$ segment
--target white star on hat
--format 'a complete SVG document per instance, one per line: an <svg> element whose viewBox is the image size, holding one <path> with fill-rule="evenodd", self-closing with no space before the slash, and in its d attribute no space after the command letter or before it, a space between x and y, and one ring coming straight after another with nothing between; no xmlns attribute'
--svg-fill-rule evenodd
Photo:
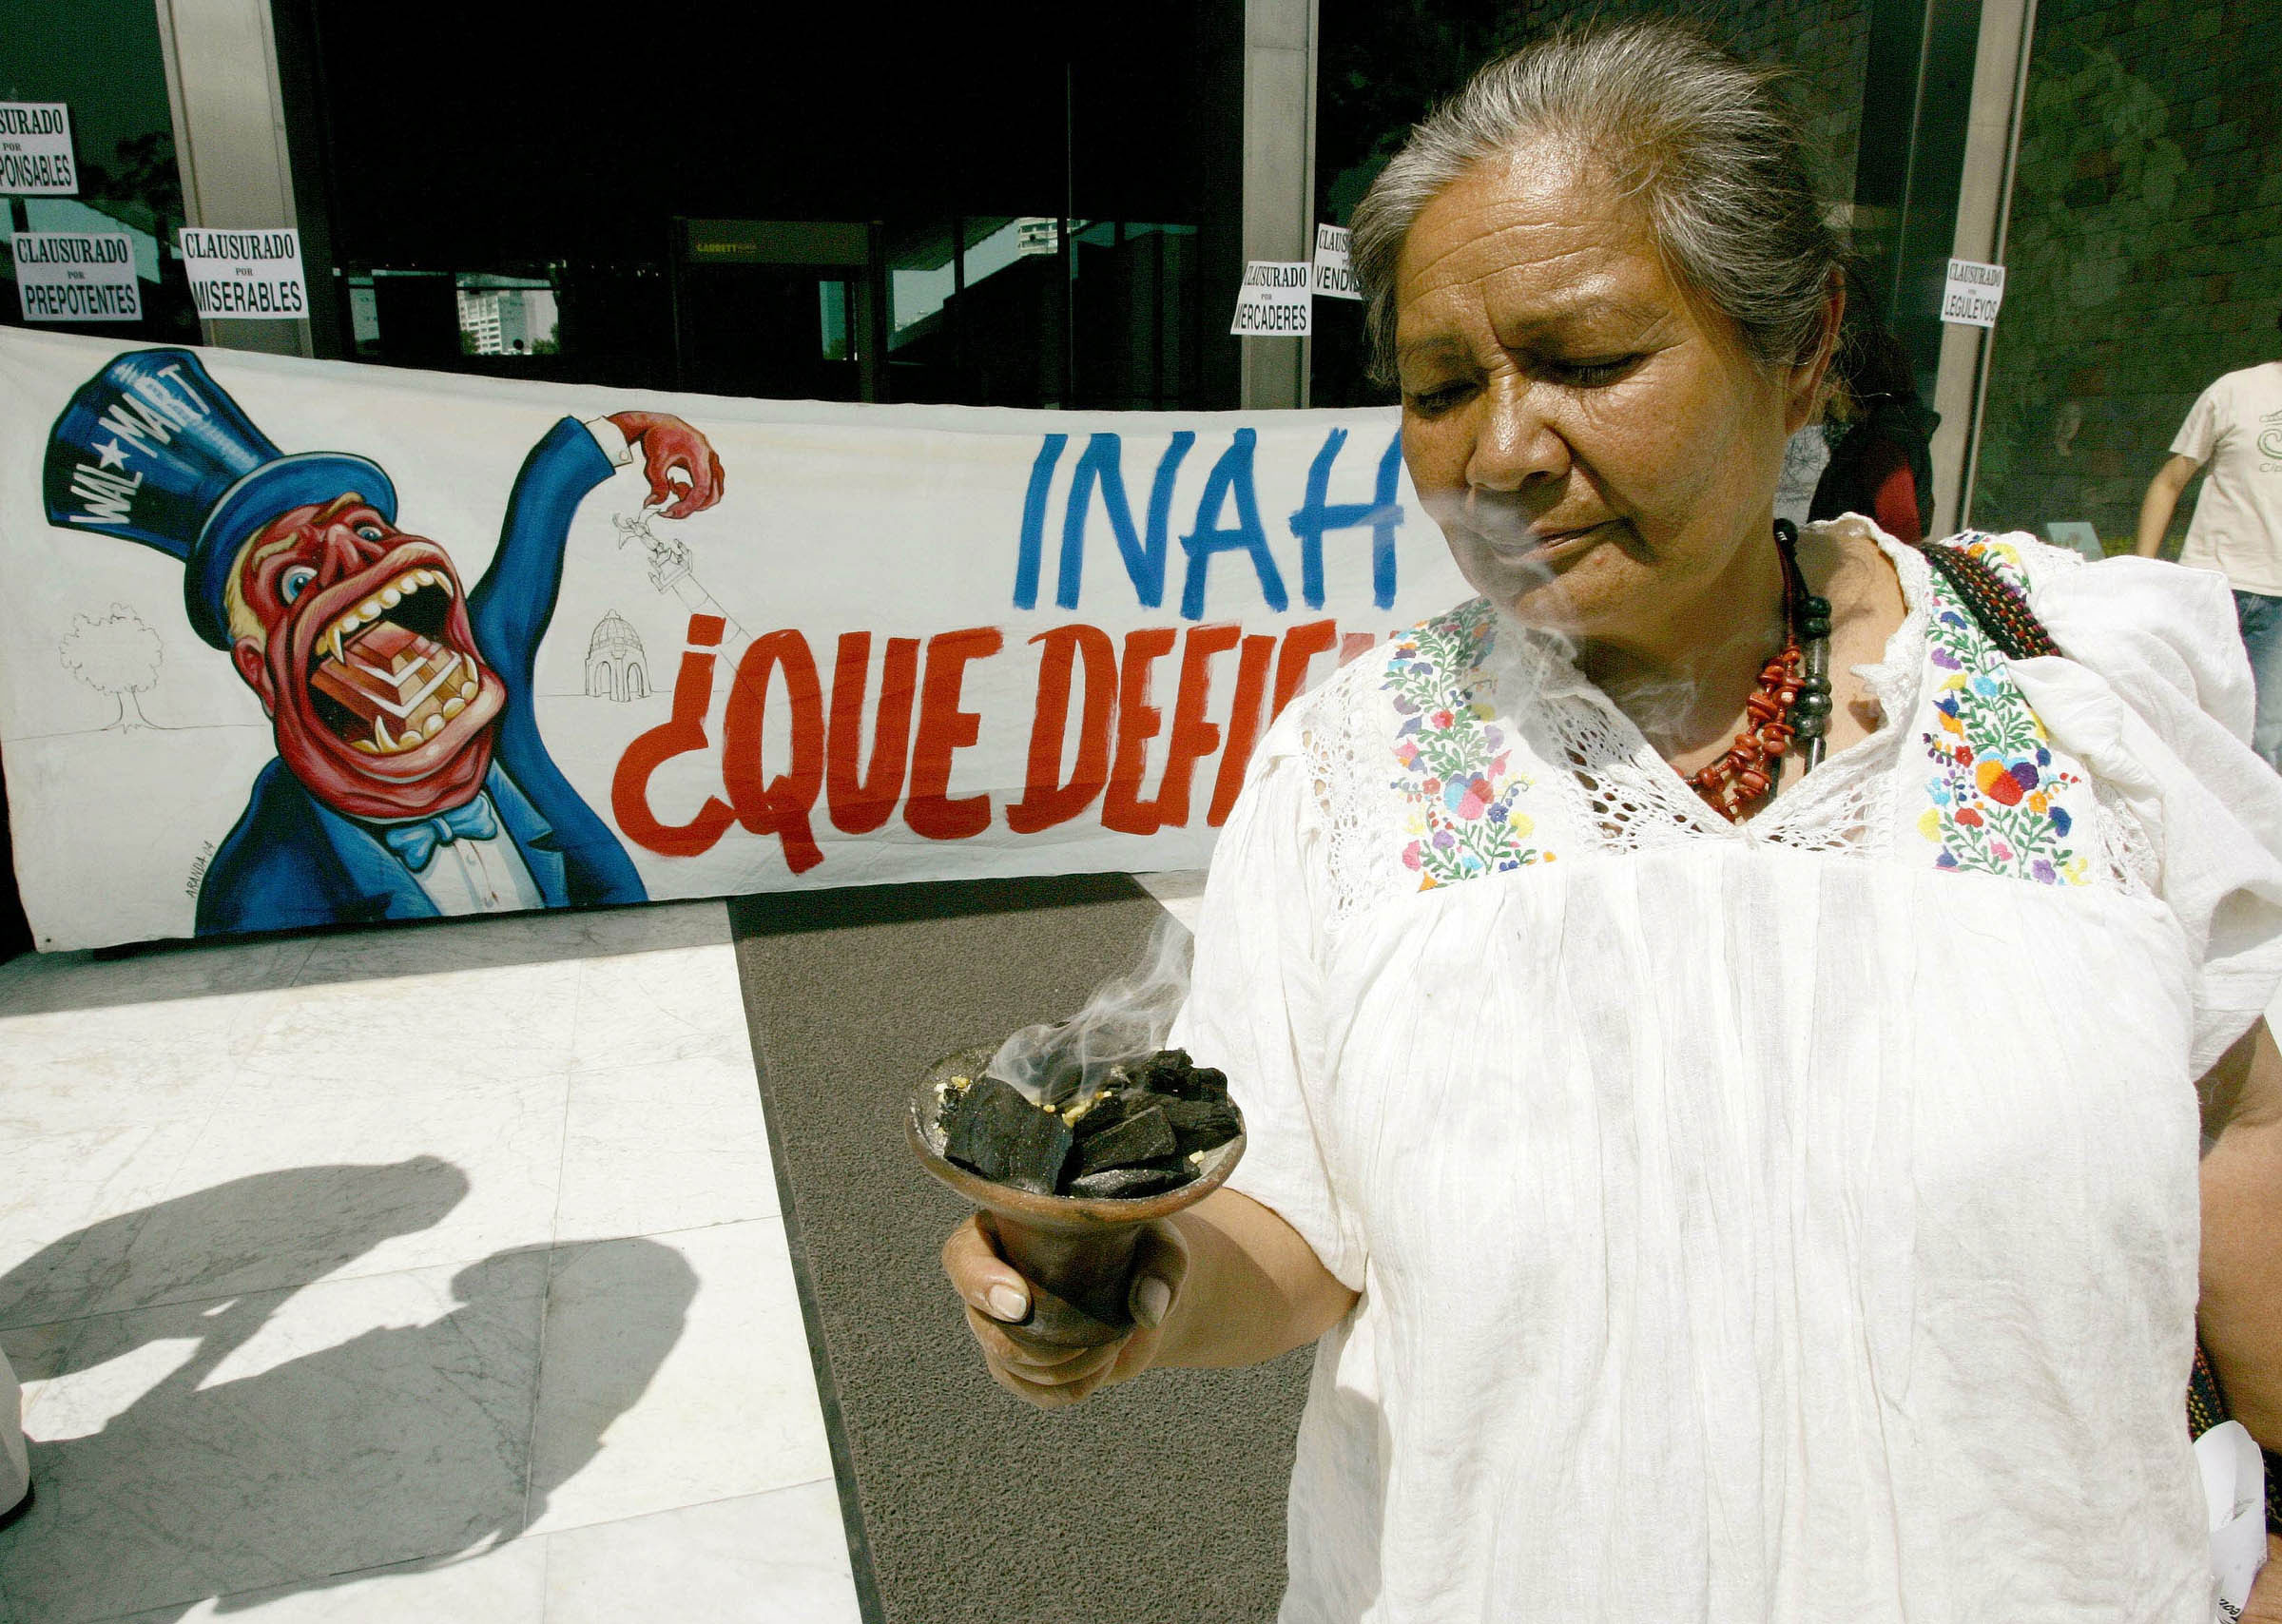
<svg viewBox="0 0 2282 1624"><path fill-rule="evenodd" d="M101 469L123 468L126 460L126 454L114 438L94 447Z"/></svg>

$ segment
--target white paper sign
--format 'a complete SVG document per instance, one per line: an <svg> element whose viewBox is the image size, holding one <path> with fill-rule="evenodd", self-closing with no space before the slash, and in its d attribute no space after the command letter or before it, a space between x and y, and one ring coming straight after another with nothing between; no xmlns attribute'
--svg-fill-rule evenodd
<svg viewBox="0 0 2282 1624"><path fill-rule="evenodd" d="M11 243L22 315L27 322L140 320L142 312L132 241L126 233L24 232L15 234Z"/></svg>
<svg viewBox="0 0 2282 1624"><path fill-rule="evenodd" d="M184 227L178 234L181 255L198 313L202 319L298 319L307 317L308 305L298 231L292 228L228 230Z"/></svg>
<svg viewBox="0 0 2282 1624"><path fill-rule="evenodd" d="M1316 296L1362 300L1363 295L1350 265L1350 233L1346 229L1319 223L1316 229L1313 291Z"/></svg>
<svg viewBox="0 0 2282 1624"><path fill-rule="evenodd" d="M1236 337L1305 337L1311 332L1313 266L1307 261L1249 261L1229 332Z"/></svg>
<svg viewBox="0 0 2282 1624"><path fill-rule="evenodd" d="M2005 270L2000 265L1952 259L1947 263L1944 296L1941 319L1944 323L1972 325L1992 328L2002 305Z"/></svg>
<svg viewBox="0 0 2282 1624"><path fill-rule="evenodd" d="M68 109L65 104L0 102L0 194L71 196L79 191Z"/></svg>

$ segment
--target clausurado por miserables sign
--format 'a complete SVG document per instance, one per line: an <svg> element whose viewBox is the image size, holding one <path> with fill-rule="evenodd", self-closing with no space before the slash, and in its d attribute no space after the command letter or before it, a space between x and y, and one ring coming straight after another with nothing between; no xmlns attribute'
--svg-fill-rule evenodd
<svg viewBox="0 0 2282 1624"><path fill-rule="evenodd" d="M222 230L184 226L177 233L181 259L201 319L300 319L308 315L308 306L298 229Z"/></svg>
<svg viewBox="0 0 2282 1624"><path fill-rule="evenodd" d="M1377 641L1469 595L1403 474L1394 411L1089 414L759 401L479 378L220 351L143 348L17 328L0 331L0 724L22 895L45 948L430 914L971 877L1199 867L1276 712ZM681 501L701 472L716 499Z"/></svg>

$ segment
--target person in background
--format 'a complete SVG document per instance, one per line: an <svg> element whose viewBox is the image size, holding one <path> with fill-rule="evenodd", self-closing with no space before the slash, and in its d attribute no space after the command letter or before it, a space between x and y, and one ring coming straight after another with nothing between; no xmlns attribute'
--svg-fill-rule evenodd
<svg viewBox="0 0 2282 1624"><path fill-rule="evenodd" d="M2138 516L2136 549L2140 557L2157 557L2182 491L2197 474L2209 469L2179 558L2181 564L2218 571L2229 579L2257 695L2253 746L2269 764L2282 771L2282 359L2222 375L2200 395L2170 447L2171 454L2149 485Z"/></svg>
<svg viewBox="0 0 2282 1624"><path fill-rule="evenodd" d="M1852 512L1868 517L1894 538L1912 545L1924 539L1932 518L1932 484L1929 440L1941 418L1919 399L1907 351L1892 334L1875 327L1855 331L1835 357L1836 387L1828 410L1845 429L1817 485L1808 518L1821 522Z"/></svg>

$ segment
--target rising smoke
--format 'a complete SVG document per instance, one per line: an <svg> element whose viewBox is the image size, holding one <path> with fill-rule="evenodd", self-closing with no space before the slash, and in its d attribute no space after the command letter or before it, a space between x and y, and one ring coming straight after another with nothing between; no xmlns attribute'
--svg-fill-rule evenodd
<svg viewBox="0 0 2282 1624"><path fill-rule="evenodd" d="M1142 1060L1161 1049L1189 987L1191 942L1189 932L1168 914L1160 917L1135 968L1097 988L1078 1014L1062 1022L1033 1025L1015 1032L1001 1044L987 1071L1038 1103L1056 1108L1071 1097L1098 1087L1112 1066Z"/></svg>
<svg viewBox="0 0 2282 1624"><path fill-rule="evenodd" d="M1707 692L1697 680L1703 662L1731 653L1756 662L1765 624L1759 615L1740 613L1700 628L1695 662L1687 667L1659 669L1595 659L1579 612L1562 575L1544 561L1540 533L1518 499L1471 488L1422 496L1424 510L1441 531L1462 575L1506 620L1549 641L1562 660L1581 669L1657 749L1666 753L1723 736L1734 726L1731 711L1715 703L1707 710Z"/></svg>

